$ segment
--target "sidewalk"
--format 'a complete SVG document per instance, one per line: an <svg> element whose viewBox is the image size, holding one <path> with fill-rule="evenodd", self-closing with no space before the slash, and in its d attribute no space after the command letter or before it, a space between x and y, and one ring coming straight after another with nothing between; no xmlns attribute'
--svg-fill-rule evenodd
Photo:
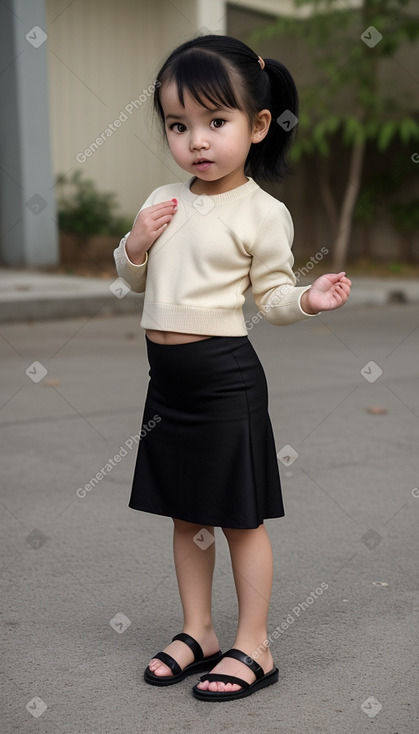
<svg viewBox="0 0 419 734"><path fill-rule="evenodd" d="M418 558L418 472L417 305L393 305L376 308L347 308L282 329L261 320L249 335L265 371L269 388L269 403L284 496L285 518L265 520L274 555L274 576L267 637L280 676L278 684L238 701L211 704L194 699L191 690L199 675L162 689L145 684L142 673L150 658L181 630L182 613L172 561L172 519L136 511L128 507L142 413L149 376L147 349L138 314L105 318L1 324L0 348L2 379L0 384L1 564L3 684L2 732L11 734L293 734L418 734L417 660ZM213 616L221 650L227 651L235 641L237 606L228 545L221 528L216 528L216 558L213 593ZM43 378L34 361L48 372Z"/></svg>
<svg viewBox="0 0 419 734"><path fill-rule="evenodd" d="M36 271L0 269L0 322L7 322L61 318L71 318L83 316L91 316L100 311L100 315L136 313L142 304L143 295L129 293L123 297L117 286L114 293L109 288L116 279L104 279L67 275L49 274Z"/></svg>
<svg viewBox="0 0 419 734"><path fill-rule="evenodd" d="M0 269L0 322L5 322L90 316L100 312L100 315L136 313L142 308L143 295L124 292L118 285L117 279L103 279L42 273L37 271ZM403 303L419 302L419 280L387 278L354 277L351 297L346 307L379 306L394 302ZM246 300L253 301L250 288L246 294ZM299 286L309 283L311 279L300 279Z"/></svg>

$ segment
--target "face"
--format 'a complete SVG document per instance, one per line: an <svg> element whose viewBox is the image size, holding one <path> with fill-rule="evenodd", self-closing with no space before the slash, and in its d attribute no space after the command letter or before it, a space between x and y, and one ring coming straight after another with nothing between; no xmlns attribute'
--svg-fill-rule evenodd
<svg viewBox="0 0 419 734"><path fill-rule="evenodd" d="M185 107L180 103L175 82L161 86L160 97L165 117L165 126L168 143L173 158L181 168L197 178L191 188L196 193L216 194L230 190L247 182L244 172L244 166L251 144L262 140L269 128L270 113L267 109L259 113L256 123L251 127L247 116L241 110L229 108L216 108L208 101L208 109L197 103L189 93L185 91L184 96Z"/></svg>

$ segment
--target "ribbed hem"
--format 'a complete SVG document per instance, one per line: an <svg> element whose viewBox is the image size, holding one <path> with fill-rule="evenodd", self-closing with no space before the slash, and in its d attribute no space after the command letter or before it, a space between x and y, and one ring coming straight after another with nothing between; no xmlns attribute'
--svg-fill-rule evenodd
<svg viewBox="0 0 419 734"><path fill-rule="evenodd" d="M197 308L189 306L155 303L148 302L144 304L141 322L141 327L145 329L153 329L183 333L217 336L244 336L248 334L245 324L242 310L223 308Z"/></svg>

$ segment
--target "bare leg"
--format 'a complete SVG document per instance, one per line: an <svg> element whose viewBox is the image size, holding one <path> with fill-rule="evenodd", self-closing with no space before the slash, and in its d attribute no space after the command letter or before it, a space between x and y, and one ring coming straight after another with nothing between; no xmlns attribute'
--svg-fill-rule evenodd
<svg viewBox="0 0 419 734"><path fill-rule="evenodd" d="M216 653L219 649L218 641L213 627L211 611L212 583L215 560L215 541L204 550L193 540L194 536L204 528L214 536L214 528L191 523L185 521L174 519L174 533L173 540L174 560L179 591L183 610L184 622L182 631L194 637L201 646L205 657ZM187 665L193 662L194 657L190 648L181 641L176 640L163 649L176 660L182 669ZM163 676L172 675L171 670L160 660L153 658L149 664L149 668L154 674Z"/></svg>
<svg viewBox="0 0 419 734"><path fill-rule="evenodd" d="M267 674L275 666L269 648L262 645L267 636L267 621L273 578L273 560L271 543L265 527L262 523L257 529L233 529L223 528L223 532L228 540L239 607L239 616L236 637L232 647L239 649L254 658ZM224 657L210 672L236 676L250 683L254 683L255 675L246 665L234 659ZM240 685L214 681L210 683L206 680L197 686L203 690L226 692L240 690ZM252 655L259 647L259 653Z"/></svg>

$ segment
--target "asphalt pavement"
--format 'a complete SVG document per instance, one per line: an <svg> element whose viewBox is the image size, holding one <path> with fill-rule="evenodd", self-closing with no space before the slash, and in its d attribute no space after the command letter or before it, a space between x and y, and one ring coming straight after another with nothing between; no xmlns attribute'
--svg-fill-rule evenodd
<svg viewBox="0 0 419 734"><path fill-rule="evenodd" d="M269 386L269 408L277 446L286 513L284 518L265 521L274 549L275 575L268 629L274 660L280 671L279 683L239 702L207 703L192 698L193 676L176 685L161 689L146 685L142 676L149 659L181 630L181 610L173 568L171 520L127 508L148 376L148 364L138 302L132 315L105 315L106 309L62 320L34 319L0 325L1 384L0 395L1 476L3 680L1 729L4 734L133 734L277 732L283 734L415 734L419 731L417 615L418 603L419 422L418 355L419 314L417 302L349 306L291 326L275 327L262 320L248 334L264 366ZM233 643L237 610L227 544L220 529L216 531L217 558L214 582L214 619L222 651ZM249 319L256 310L249 302L244 313Z"/></svg>

